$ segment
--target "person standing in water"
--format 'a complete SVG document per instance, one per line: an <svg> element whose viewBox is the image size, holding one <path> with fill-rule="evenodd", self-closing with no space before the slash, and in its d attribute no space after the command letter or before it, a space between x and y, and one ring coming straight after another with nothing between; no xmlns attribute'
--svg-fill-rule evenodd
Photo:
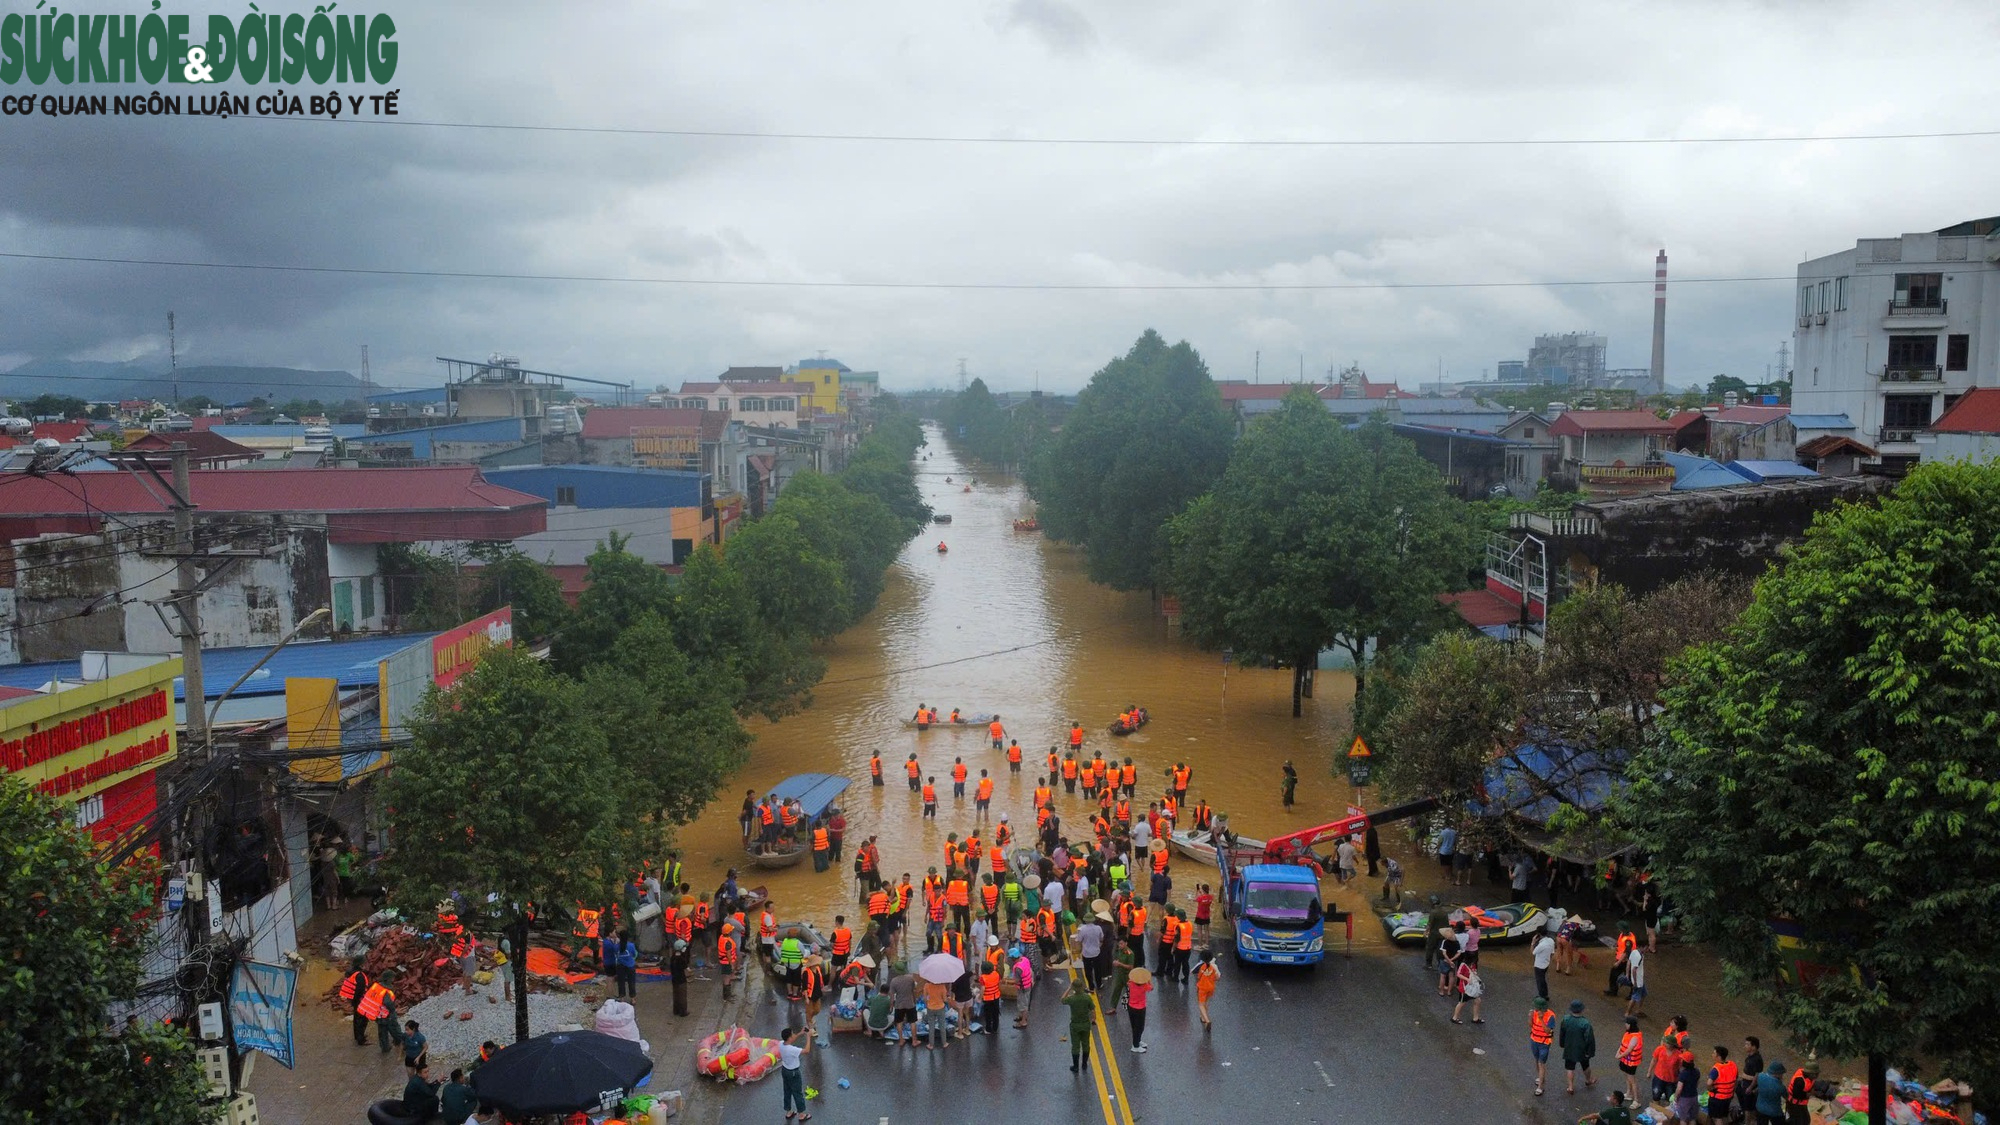
<svg viewBox="0 0 2000 1125"><path fill-rule="evenodd" d="M1283 776L1281 782L1281 789L1283 805L1288 808L1294 805L1296 788L1298 783L1298 774L1291 761L1287 760L1283 767Z"/></svg>

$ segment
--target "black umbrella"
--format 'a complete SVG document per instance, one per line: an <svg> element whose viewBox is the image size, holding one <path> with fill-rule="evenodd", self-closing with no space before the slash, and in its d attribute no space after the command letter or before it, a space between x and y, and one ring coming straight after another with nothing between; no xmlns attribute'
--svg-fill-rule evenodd
<svg viewBox="0 0 2000 1125"><path fill-rule="evenodd" d="M548 1033L501 1049L471 1074L471 1085L482 1102L490 1102L511 1116L519 1117L587 1111L611 1112L653 1068L653 1062L634 1041L593 1031Z"/></svg>

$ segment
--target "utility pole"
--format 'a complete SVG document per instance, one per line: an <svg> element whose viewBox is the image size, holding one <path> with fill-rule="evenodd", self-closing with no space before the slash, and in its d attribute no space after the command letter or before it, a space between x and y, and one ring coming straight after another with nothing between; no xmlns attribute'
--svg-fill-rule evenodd
<svg viewBox="0 0 2000 1125"><path fill-rule="evenodd" d="M187 739L205 757L210 749L210 735L202 673L202 636L200 627L199 600L203 579L195 560L194 505L192 501L189 465L190 452L185 443L175 442L170 451L175 497L174 513L175 531L176 585L172 601L180 622Z"/></svg>
<svg viewBox="0 0 2000 1125"><path fill-rule="evenodd" d="M169 311L168 316L170 352L170 375L172 382L172 389L173 401L170 405L173 409L178 409L180 398L177 369L177 351L175 329L175 315L173 311Z"/></svg>
<svg viewBox="0 0 2000 1125"><path fill-rule="evenodd" d="M1253 384L1260 383L1261 365L1261 350L1259 349L1253 353Z"/></svg>
<svg viewBox="0 0 2000 1125"><path fill-rule="evenodd" d="M372 392L372 386L369 363L369 346L365 343L362 347L362 377L364 385L364 395L363 402L365 407L367 398Z"/></svg>

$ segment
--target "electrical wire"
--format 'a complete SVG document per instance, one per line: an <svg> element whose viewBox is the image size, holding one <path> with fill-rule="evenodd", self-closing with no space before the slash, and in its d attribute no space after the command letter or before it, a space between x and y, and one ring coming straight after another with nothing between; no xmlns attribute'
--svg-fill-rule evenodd
<svg viewBox="0 0 2000 1125"><path fill-rule="evenodd" d="M831 133L817 132L460 122L374 117L330 121L316 116L239 115L235 120L352 125L371 125L529 133L599 135L715 140L753 140L891 144L1086 147L1270 148L1446 148L1734 145L1836 143L2000 137L2000 129L1755 136L1510 138L1222 138L1164 137L1033 137L955 134Z"/></svg>
<svg viewBox="0 0 2000 1125"><path fill-rule="evenodd" d="M925 664L888 669L878 673L816 682L814 688L860 682L875 682L886 676L899 675L951 666L1029 650L1065 640L1070 640L1111 630L1123 626L1100 626L1092 629L1078 629L1055 633L1043 639L1006 648Z"/></svg>
<svg viewBox="0 0 2000 1125"><path fill-rule="evenodd" d="M1453 290L1643 286L1657 284L1655 276L1591 280L1427 282L1054 283L787 280L781 279L726 279L411 269L236 263L187 260L0 252L0 259L234 271L461 280L487 280L732 288L783 288L853 290L1071 292L1207 292ZM1795 274L1669 278L1668 286L1751 283L1796 282Z"/></svg>

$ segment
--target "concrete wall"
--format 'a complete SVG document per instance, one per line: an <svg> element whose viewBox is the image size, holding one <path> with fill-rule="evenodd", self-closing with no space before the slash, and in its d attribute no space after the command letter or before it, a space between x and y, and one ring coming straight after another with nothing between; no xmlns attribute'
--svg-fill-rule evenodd
<svg viewBox="0 0 2000 1125"><path fill-rule="evenodd" d="M1753 426L1748 424L1709 419L1708 456L1717 461L1725 463L1738 460L1773 460L1790 461L1795 458L1796 430L1789 420L1781 419L1765 424Z"/></svg>
<svg viewBox="0 0 2000 1125"><path fill-rule="evenodd" d="M1924 461L1968 460L1976 463L1988 463L2000 459L2000 434L1939 433L1920 436L1919 444Z"/></svg>
<svg viewBox="0 0 2000 1125"><path fill-rule="evenodd" d="M1706 570L1755 578L1777 559L1780 547L1801 537L1814 516L1842 502L1864 501L1887 490L1892 482L1882 477L1866 476L1712 489L1635 497L1578 506L1578 513L1594 515L1602 522L1598 535L1563 541L1560 557L1567 558L1580 581L1616 582L1636 594L1652 591L1682 576ZM1551 544L1552 559L1557 557L1557 545Z"/></svg>
<svg viewBox="0 0 2000 1125"><path fill-rule="evenodd" d="M141 546L158 546L164 532L143 530L149 525L131 521L100 536L53 536L14 543L11 563L0 576L0 586L11 586L12 601L6 620L20 623L10 647L0 648L0 662L29 662L75 658L85 650L178 652L179 642L149 602L166 597L174 587L174 561L142 553ZM323 527L291 526L275 531L276 544L267 557L239 559L199 600L205 644L210 648L274 643L304 615L329 600L328 551ZM171 526L160 520L153 527Z"/></svg>
<svg viewBox="0 0 2000 1125"><path fill-rule="evenodd" d="M329 589L327 604L334 609L335 629L370 630L385 628L387 623L386 591L379 569L379 551L375 544L333 544L327 546Z"/></svg>

